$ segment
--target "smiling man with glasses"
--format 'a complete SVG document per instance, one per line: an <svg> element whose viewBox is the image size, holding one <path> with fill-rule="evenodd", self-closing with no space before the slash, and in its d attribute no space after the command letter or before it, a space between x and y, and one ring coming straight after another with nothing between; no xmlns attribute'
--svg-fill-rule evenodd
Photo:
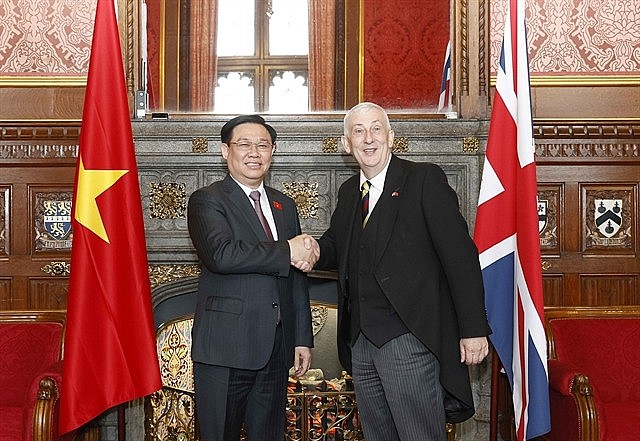
<svg viewBox="0 0 640 441"><path fill-rule="evenodd" d="M199 258L201 269L193 328L192 347L197 414L202 439L208 441L238 441L243 422L249 439L253 441L280 441L284 439L286 392L289 369L293 365L295 377L303 375L310 366L313 340L307 283L303 271L311 270L318 257L319 249L311 236L302 234L294 201L279 191L264 185L264 178L269 169L275 149L276 131L259 115L243 115L232 119L223 126L221 132L221 151L230 172L224 179L195 191L189 198L188 213L189 232Z"/></svg>

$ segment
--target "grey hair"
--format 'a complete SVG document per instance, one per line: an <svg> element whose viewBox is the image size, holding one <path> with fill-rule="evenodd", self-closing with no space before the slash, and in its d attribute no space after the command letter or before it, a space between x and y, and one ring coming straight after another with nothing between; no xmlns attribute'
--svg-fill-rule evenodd
<svg viewBox="0 0 640 441"><path fill-rule="evenodd" d="M353 107L345 114L344 121L344 135L349 135L349 126L348 126L350 118L355 114L364 111L372 110L373 109L378 110L382 113L383 117L383 121L385 124L387 129L391 130L390 122L387 114L385 110L380 106L374 103L370 102L361 102Z"/></svg>

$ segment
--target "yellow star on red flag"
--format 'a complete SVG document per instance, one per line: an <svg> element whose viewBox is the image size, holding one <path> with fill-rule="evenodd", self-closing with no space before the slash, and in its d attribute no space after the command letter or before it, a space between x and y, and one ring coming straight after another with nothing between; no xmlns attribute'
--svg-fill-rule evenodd
<svg viewBox="0 0 640 441"><path fill-rule="evenodd" d="M75 207L75 219L106 242L110 243L97 203L96 198L112 186L123 176L130 170L103 170L85 169L82 159L80 156L77 184Z"/></svg>

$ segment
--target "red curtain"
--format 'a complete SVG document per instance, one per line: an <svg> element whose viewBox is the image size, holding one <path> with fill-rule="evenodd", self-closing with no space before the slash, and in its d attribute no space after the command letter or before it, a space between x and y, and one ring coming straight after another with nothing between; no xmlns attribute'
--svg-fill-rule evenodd
<svg viewBox="0 0 640 441"><path fill-rule="evenodd" d="M190 110L194 112L212 112L214 108L214 94L217 77L217 49L216 45L217 31L217 7L216 0L191 0L190 19L190 68L189 72L190 96Z"/></svg>
<svg viewBox="0 0 640 441"><path fill-rule="evenodd" d="M309 77L310 111L325 111L334 110L335 50L335 11L336 7L335 0L309 0Z"/></svg>

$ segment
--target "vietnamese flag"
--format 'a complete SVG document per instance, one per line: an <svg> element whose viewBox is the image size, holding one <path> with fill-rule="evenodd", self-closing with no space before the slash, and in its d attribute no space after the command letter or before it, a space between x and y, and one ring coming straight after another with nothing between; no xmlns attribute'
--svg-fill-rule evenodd
<svg viewBox="0 0 640 441"><path fill-rule="evenodd" d="M76 168L72 215L73 237L61 398L60 433L66 433L80 427L111 407L149 394L161 388L153 321L145 240L138 178L114 2L109 0L98 0Z"/></svg>

